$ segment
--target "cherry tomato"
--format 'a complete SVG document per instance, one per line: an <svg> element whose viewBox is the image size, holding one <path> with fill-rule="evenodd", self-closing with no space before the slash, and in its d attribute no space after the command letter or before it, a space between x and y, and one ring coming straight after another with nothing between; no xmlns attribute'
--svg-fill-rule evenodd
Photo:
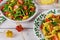
<svg viewBox="0 0 60 40"><path fill-rule="evenodd" d="M4 14L4 15L8 15L10 13L6 11Z"/></svg>
<svg viewBox="0 0 60 40"><path fill-rule="evenodd" d="M26 10L29 8L27 6L23 6L23 9Z"/></svg>
<svg viewBox="0 0 60 40"><path fill-rule="evenodd" d="M16 5L15 4L14 9L17 9L18 7L18 5Z"/></svg>
<svg viewBox="0 0 60 40"><path fill-rule="evenodd" d="M18 16L22 19L23 19L23 16Z"/></svg>
<svg viewBox="0 0 60 40"><path fill-rule="evenodd" d="M35 7L31 7L30 11L35 11Z"/></svg>
<svg viewBox="0 0 60 40"><path fill-rule="evenodd" d="M52 40L58 40L57 34L56 36L55 34L52 38Z"/></svg>
<svg viewBox="0 0 60 40"><path fill-rule="evenodd" d="M23 25L18 25L17 27L16 25L16 30L19 32L23 31L25 29L21 26Z"/></svg>
<svg viewBox="0 0 60 40"><path fill-rule="evenodd" d="M0 10L3 10L4 6L2 6L1 5Z"/></svg>
<svg viewBox="0 0 60 40"><path fill-rule="evenodd" d="M0 0L0 4L2 1L4 0Z"/></svg>
<svg viewBox="0 0 60 40"><path fill-rule="evenodd" d="M23 0L18 0L18 3L23 4Z"/></svg>
<svg viewBox="0 0 60 40"><path fill-rule="evenodd" d="M48 22L51 20L47 18L46 19L45 21Z"/></svg>
<svg viewBox="0 0 60 40"><path fill-rule="evenodd" d="M28 12L26 12L26 16L28 16Z"/></svg>
<svg viewBox="0 0 60 40"><path fill-rule="evenodd" d="M11 16L11 19L14 19L14 16Z"/></svg>

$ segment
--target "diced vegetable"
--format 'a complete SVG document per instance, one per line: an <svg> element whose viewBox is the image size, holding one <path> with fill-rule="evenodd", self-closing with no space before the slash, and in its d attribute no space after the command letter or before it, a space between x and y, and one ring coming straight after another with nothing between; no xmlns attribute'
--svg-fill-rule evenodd
<svg viewBox="0 0 60 40"><path fill-rule="evenodd" d="M46 16L45 18L49 18L55 13L50 13L47 15Z"/></svg>
<svg viewBox="0 0 60 40"><path fill-rule="evenodd" d="M6 12L3 14L7 16L9 13L10 12Z"/></svg>
<svg viewBox="0 0 60 40"><path fill-rule="evenodd" d="M51 20L47 18L46 19L45 21L48 22Z"/></svg>
<svg viewBox="0 0 60 40"><path fill-rule="evenodd" d="M43 28L43 23L40 27L41 31Z"/></svg>
<svg viewBox="0 0 60 40"><path fill-rule="evenodd" d="M52 40L59 40L57 36L58 35L54 35L52 38Z"/></svg>
<svg viewBox="0 0 60 40"><path fill-rule="evenodd" d="M55 27L57 24L57 22L51 22Z"/></svg>
<svg viewBox="0 0 60 40"><path fill-rule="evenodd" d="M11 2L14 2L14 0L11 0Z"/></svg>
<svg viewBox="0 0 60 40"><path fill-rule="evenodd" d="M23 20L25 20L29 17L27 16L25 16L24 15Z"/></svg>
<svg viewBox="0 0 60 40"><path fill-rule="evenodd" d="M6 37L13 37L13 32L9 30L6 32Z"/></svg>
<svg viewBox="0 0 60 40"><path fill-rule="evenodd" d="M0 10L3 10L4 6L2 6L1 5Z"/></svg>
<svg viewBox="0 0 60 40"><path fill-rule="evenodd" d="M25 29L21 26L23 25L18 25L17 27L16 25L16 30L19 32L23 31Z"/></svg>
<svg viewBox="0 0 60 40"><path fill-rule="evenodd" d="M35 7L31 7L30 9L31 13L33 11L35 11Z"/></svg>

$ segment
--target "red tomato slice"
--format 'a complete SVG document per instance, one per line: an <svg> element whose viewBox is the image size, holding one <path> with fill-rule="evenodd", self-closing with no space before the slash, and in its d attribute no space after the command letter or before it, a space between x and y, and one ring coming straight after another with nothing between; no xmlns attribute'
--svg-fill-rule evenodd
<svg viewBox="0 0 60 40"><path fill-rule="evenodd" d="M23 4L23 0L18 0L18 3Z"/></svg>
<svg viewBox="0 0 60 40"><path fill-rule="evenodd" d="M25 29L21 26L23 25L18 25L17 27L16 25L16 30L19 32L23 31Z"/></svg>
<svg viewBox="0 0 60 40"><path fill-rule="evenodd" d="M9 13L10 12L5 12L4 15L8 15Z"/></svg>
<svg viewBox="0 0 60 40"><path fill-rule="evenodd" d="M58 40L57 34L56 36L55 34L52 38L52 40Z"/></svg>
<svg viewBox="0 0 60 40"><path fill-rule="evenodd" d="M0 0L0 4L2 1L4 0Z"/></svg>

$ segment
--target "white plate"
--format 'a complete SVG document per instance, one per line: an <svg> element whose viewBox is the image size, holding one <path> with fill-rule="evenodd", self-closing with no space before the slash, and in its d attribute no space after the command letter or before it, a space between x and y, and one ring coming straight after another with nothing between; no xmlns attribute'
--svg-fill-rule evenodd
<svg viewBox="0 0 60 40"><path fill-rule="evenodd" d="M43 40L44 38L44 36L41 30L40 29L41 22L42 22L46 15L50 13L50 12L54 12L56 14L60 14L60 9L53 9L46 11L42 13L35 19L34 24L34 28L33 26L34 33L37 37L39 40Z"/></svg>

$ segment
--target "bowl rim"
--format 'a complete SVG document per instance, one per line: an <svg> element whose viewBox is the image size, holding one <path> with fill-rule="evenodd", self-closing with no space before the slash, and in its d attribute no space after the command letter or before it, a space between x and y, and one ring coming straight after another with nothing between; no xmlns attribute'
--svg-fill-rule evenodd
<svg viewBox="0 0 60 40"><path fill-rule="evenodd" d="M35 11L35 12L32 16L25 20L19 20L21 21L17 20L13 20L5 16L1 10L1 13L7 20L9 20L15 22L25 22L30 20L35 17L35 16L38 12L38 5L37 4L33 2L34 3L36 8Z"/></svg>

